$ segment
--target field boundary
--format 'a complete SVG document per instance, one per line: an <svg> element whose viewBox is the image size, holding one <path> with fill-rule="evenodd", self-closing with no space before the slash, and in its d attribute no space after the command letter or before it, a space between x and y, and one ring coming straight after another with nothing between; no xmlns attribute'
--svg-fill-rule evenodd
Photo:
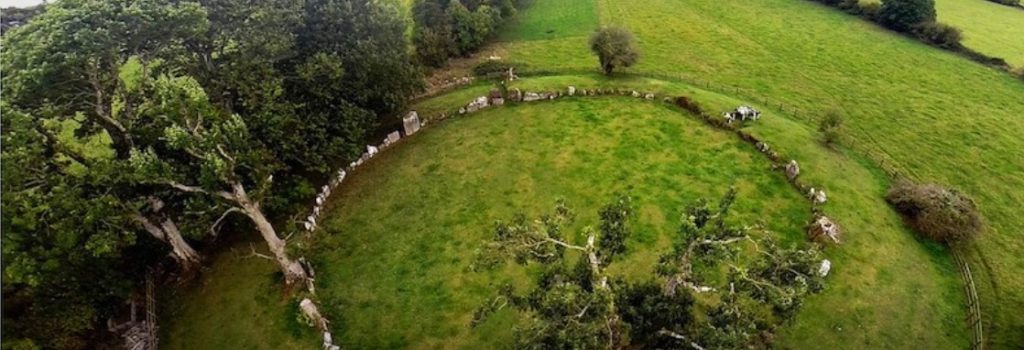
<svg viewBox="0 0 1024 350"><path fill-rule="evenodd" d="M964 284L964 291L967 297L967 305L968 309L967 314L966 321L971 330L972 338L970 349L975 350L984 350L984 340L981 309L972 274L968 263L963 257L959 248L951 248L952 255Z"/></svg>

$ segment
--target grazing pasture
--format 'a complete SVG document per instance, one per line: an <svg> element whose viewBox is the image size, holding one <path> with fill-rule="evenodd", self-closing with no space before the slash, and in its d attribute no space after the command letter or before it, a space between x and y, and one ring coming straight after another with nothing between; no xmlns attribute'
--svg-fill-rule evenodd
<svg viewBox="0 0 1024 350"><path fill-rule="evenodd" d="M626 87L668 95L690 95L715 114L749 103L766 114L746 129L783 154L800 160L804 180L828 190L827 214L837 220L846 233L843 243L825 251L834 264L824 292L809 298L794 322L781 329L776 339L780 348L905 348L960 349L969 347L965 297L948 249L917 238L882 200L890 180L883 167L920 180L958 187L976 200L987 224L979 240L963 249L974 271L984 317L985 335L991 348L1015 348L1024 342L1024 249L1024 217L1019 216L1024 197L1024 83L1014 77L810 1L663 0L536 0L499 34L490 50L539 74L514 82L516 87L534 91L582 87ZM801 240L807 204L777 173L767 173L767 161L732 135L712 129L670 106L622 98L594 98L502 107L443 122L405 140L353 173L331 199L313 256L320 296L340 343L349 348L489 348L509 344L517 315L504 311L475 330L468 327L474 308L502 283L523 284L531 269L510 268L489 274L468 271L473 251L488 234L493 222L520 211L532 216L547 210L557 197L565 197L582 217L578 222L593 222L596 208L616 190L630 190L640 211L627 262L645 272L668 243L681 204L700 195L714 195L733 183L741 189L739 205L756 211L785 241ZM964 28L967 46L1020 64L1017 29L1014 9L999 6L1000 14L955 12L957 7L988 8L984 0L939 0L939 19ZM639 64L614 77L601 77L585 40L594 28L612 23L634 32L642 53ZM188 334L215 321L189 316L197 305L216 305L215 288L230 288L210 282L205 292L189 291L166 334ZM419 102L415 107L427 119L486 93L490 85L482 83ZM845 138L837 151L820 145L816 122L830 108L845 115ZM292 317L285 305L269 304L274 311L231 320L224 337L241 337L247 325L273 323L273 317ZM268 289L244 278L230 287L238 300L258 300ZM284 344L312 342L286 335L287 323L261 333ZM242 263L215 264L218 273L246 272ZM196 339L194 344L172 343L172 348L215 348Z"/></svg>
<svg viewBox="0 0 1024 350"><path fill-rule="evenodd" d="M1018 136L1024 132L1024 84L1017 78L884 29L875 24L810 1L652 1L641 0L628 2L598 1L601 23L625 26L635 33L643 55L638 65L627 71L643 75L685 76L689 81L708 81L742 87L737 97L768 97L789 109L798 108L801 121L813 125L816 114L833 107L847 114L847 126L855 151L865 155L874 163L894 168L909 176L958 187L976 199L988 225L981 238L967 249L978 283L985 319L986 336L995 347L1006 347L1024 343L1024 314L1010 310L1024 310L1024 258L1024 235L1019 203L1024 203L1024 140ZM570 72L595 71L596 62L583 45L566 45L560 40L503 43L505 58L526 63L532 68ZM546 2L538 1L532 6L545 6Z"/></svg>

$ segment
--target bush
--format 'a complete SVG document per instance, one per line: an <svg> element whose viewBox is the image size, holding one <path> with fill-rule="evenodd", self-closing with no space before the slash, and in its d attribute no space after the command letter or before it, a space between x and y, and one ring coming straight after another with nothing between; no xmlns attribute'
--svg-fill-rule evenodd
<svg viewBox="0 0 1024 350"><path fill-rule="evenodd" d="M907 222L919 233L931 239L944 243L951 244L966 241L978 235L982 227L981 217L973 200L956 190L933 184L916 184L904 179L895 182L889 191L886 197L887 202L906 218Z"/></svg>
<svg viewBox="0 0 1024 350"><path fill-rule="evenodd" d="M635 45L633 35L625 29L618 27L606 27L600 29L594 33L590 40L590 46L592 51L598 56L602 72L607 75L612 73L615 68L620 67L629 67L636 63L639 57L639 51Z"/></svg>
<svg viewBox="0 0 1024 350"><path fill-rule="evenodd" d="M934 22L936 19L936 12L934 4L934 0L882 0L878 21L882 24L894 30L902 32L911 32L914 26L926 22Z"/></svg>
<svg viewBox="0 0 1024 350"><path fill-rule="evenodd" d="M841 137L841 130L844 119L843 115L838 110L828 110L819 124L819 130L822 134L823 138L823 142L827 145L832 146L838 143Z"/></svg>
<svg viewBox="0 0 1024 350"><path fill-rule="evenodd" d="M509 68L513 68L517 71L520 71L526 66L522 64L507 62L499 60L487 60L473 67L473 74L478 77L493 78L502 76L508 72Z"/></svg>
<svg viewBox="0 0 1024 350"><path fill-rule="evenodd" d="M920 39L928 43L942 48L954 50L961 48L962 33L959 29L943 23L935 22L924 22L914 26L913 30L913 34Z"/></svg>
<svg viewBox="0 0 1024 350"><path fill-rule="evenodd" d="M703 116L704 114L703 108L700 106L698 102L688 97L684 96L679 96L681 97L676 98L676 104L680 107L688 111L697 116Z"/></svg>

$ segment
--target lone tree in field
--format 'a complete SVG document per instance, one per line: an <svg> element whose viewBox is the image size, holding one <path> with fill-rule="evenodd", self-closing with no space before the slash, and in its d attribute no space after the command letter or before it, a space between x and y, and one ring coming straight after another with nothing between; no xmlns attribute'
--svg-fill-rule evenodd
<svg viewBox="0 0 1024 350"><path fill-rule="evenodd" d="M519 214L510 223L498 222L492 239L478 253L477 267L491 268L510 258L520 264L537 263L545 267L532 290L525 294L517 294L511 285L504 286L497 297L488 301L477 310L471 325L478 325L494 312L510 306L524 313L530 321L517 330L515 349L724 348L757 348L769 345L766 337L777 325L795 315L804 296L822 289L822 278L818 272L820 257L816 249L783 249L768 239L753 238L747 226L732 226L725 221L736 192L730 191L716 206L702 199L684 210L674 249L661 257L652 276L641 282L631 283L609 273L607 267L621 259L631 230L627 223L634 213L629 196L618 196L598 212L601 220L598 231L587 227L582 232L585 242L578 245L562 235L562 229L570 223L575 215L560 201L553 213L532 221ZM744 252L751 252L748 257L738 258Z"/></svg>
<svg viewBox="0 0 1024 350"><path fill-rule="evenodd" d="M936 19L936 13L934 0L883 0L879 15L879 22L892 29L903 32L910 32L916 25L927 22L934 22Z"/></svg>
<svg viewBox="0 0 1024 350"><path fill-rule="evenodd" d="M598 56L603 73L607 75L611 74L616 67L629 67L636 63L639 57L639 52L635 44L633 35L625 29L618 27L605 27L594 33L590 40L590 46L592 51Z"/></svg>

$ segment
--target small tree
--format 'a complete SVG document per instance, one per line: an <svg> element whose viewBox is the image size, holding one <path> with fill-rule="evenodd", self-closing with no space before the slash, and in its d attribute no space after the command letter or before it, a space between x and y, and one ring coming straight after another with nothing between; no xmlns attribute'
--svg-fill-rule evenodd
<svg viewBox="0 0 1024 350"><path fill-rule="evenodd" d="M880 23L892 29L903 32L910 32L915 25L926 22L934 22L936 19L936 13L934 0L883 0L879 15L879 19Z"/></svg>
<svg viewBox="0 0 1024 350"><path fill-rule="evenodd" d="M971 239L981 231L982 225L981 219L974 201L970 198L956 190L947 188L934 184L915 184L905 179L894 182L887 195L886 200L899 212L904 215L910 225L921 234L936 241L953 244Z"/></svg>
<svg viewBox="0 0 1024 350"><path fill-rule="evenodd" d="M828 146L833 146L839 142L841 137L841 131L844 118L842 114L837 110L832 109L826 112L819 125L819 130L822 134L822 141Z"/></svg>
<svg viewBox="0 0 1024 350"><path fill-rule="evenodd" d="M616 67L630 67L638 61L639 57L639 52L635 44L633 35L625 29L618 27L606 27L598 30L590 39L590 46L592 51L598 56L601 68L604 74L610 75Z"/></svg>

